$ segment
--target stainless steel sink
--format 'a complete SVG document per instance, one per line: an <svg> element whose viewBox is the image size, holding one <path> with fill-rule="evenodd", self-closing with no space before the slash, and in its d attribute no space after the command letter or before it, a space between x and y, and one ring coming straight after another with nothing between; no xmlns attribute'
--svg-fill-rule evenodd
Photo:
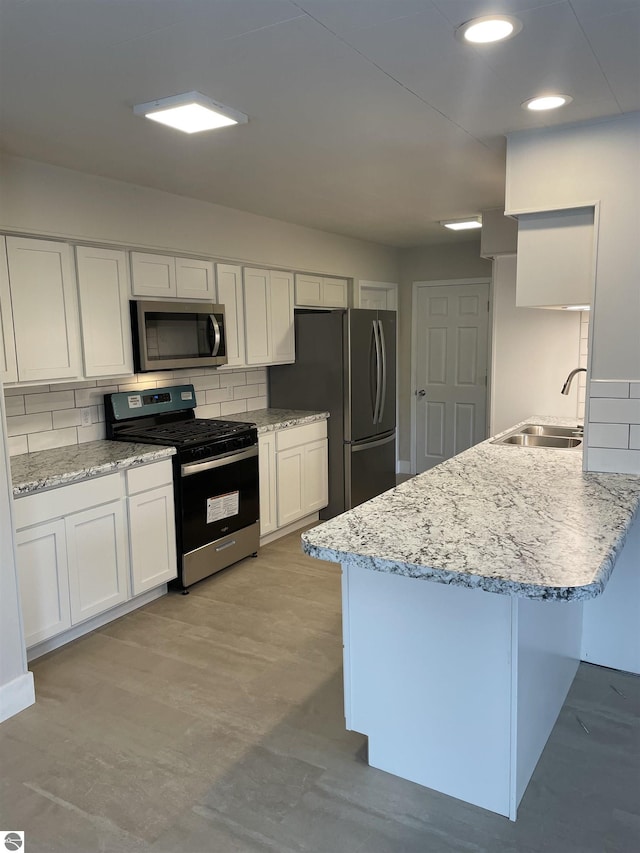
<svg viewBox="0 0 640 853"><path fill-rule="evenodd" d="M497 444L513 445L522 447L551 448L570 450L577 449L582 445L583 437L582 426L566 427L550 425L532 424L525 424L493 442Z"/></svg>

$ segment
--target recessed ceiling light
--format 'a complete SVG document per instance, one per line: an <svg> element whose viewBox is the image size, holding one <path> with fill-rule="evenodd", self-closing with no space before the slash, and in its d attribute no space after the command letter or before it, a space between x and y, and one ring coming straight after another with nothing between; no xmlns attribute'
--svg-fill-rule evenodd
<svg viewBox="0 0 640 853"><path fill-rule="evenodd" d="M197 91L190 92L133 106L134 113L190 134L231 125L248 122L248 116L240 112L218 103Z"/></svg>
<svg viewBox="0 0 640 853"><path fill-rule="evenodd" d="M456 37L460 40L476 44L485 44L503 40L513 37L522 30L522 22L512 16L491 15L476 18L466 22L456 29Z"/></svg>
<svg viewBox="0 0 640 853"><path fill-rule="evenodd" d="M482 227L482 222L480 216L476 217L468 217L464 219L457 220L441 221L440 224L449 229L455 231L476 229Z"/></svg>
<svg viewBox="0 0 640 853"><path fill-rule="evenodd" d="M542 111L556 109L572 102L573 98L568 95L554 93L529 99L521 104L522 108L534 111Z"/></svg>

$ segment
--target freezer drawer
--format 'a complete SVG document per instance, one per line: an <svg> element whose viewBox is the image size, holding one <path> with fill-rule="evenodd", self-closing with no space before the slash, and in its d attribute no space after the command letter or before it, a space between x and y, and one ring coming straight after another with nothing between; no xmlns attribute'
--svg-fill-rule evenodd
<svg viewBox="0 0 640 853"><path fill-rule="evenodd" d="M395 430L391 435L368 442L349 445L345 443L346 499L346 509L350 509L396 486L395 461L396 457L395 442Z"/></svg>

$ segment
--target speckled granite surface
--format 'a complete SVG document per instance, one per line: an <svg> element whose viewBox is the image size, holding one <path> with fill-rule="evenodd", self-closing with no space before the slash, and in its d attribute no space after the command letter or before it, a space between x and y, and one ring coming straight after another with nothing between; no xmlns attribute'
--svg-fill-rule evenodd
<svg viewBox="0 0 640 853"><path fill-rule="evenodd" d="M147 444L102 440L15 456L10 459L14 497L20 497L44 489L55 487L170 457L175 454L175 448L155 446Z"/></svg>
<svg viewBox="0 0 640 853"><path fill-rule="evenodd" d="M532 599L567 601L592 598L602 593L629 528L640 509L640 477L612 474L583 473L581 452L492 444L492 438L350 511L302 534L303 550L311 556L335 562L348 561L368 569ZM526 423L576 425L570 419L535 416Z"/></svg>
<svg viewBox="0 0 640 853"><path fill-rule="evenodd" d="M255 423L259 434L313 422L328 419L329 412L320 412L289 409L266 408L240 413L236 413L225 416L220 419L250 423Z"/></svg>

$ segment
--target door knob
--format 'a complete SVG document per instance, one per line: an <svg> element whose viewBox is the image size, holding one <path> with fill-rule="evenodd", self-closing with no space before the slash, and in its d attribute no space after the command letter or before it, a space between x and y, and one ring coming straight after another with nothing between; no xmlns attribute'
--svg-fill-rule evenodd
<svg viewBox="0 0 640 853"><path fill-rule="evenodd" d="M426 391L423 389L419 389L421 390L416 390L415 394L419 397L423 397L426 395Z"/></svg>

